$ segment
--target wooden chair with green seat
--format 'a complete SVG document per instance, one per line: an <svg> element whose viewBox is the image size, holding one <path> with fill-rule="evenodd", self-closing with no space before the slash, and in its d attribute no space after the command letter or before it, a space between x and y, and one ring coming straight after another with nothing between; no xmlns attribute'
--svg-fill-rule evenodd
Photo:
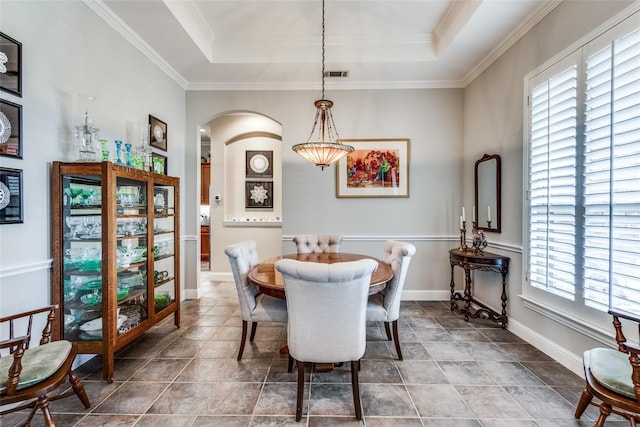
<svg viewBox="0 0 640 427"><path fill-rule="evenodd" d="M51 335L58 305L52 305L35 310L6 317L0 318L0 332L9 334L9 338L0 341L0 406L17 404L0 413L2 415L31 408L26 420L22 422L21 426L29 426L33 417L38 409L42 409L45 425L49 427L57 426L49 411L49 402L76 394L86 408L90 408L91 404L79 376L71 369L78 349L75 344L65 340L51 341ZM39 347L29 348L34 317L38 322L38 315L45 316L46 312L46 323L43 329ZM67 376L72 389L52 397L48 396L65 382Z"/></svg>
<svg viewBox="0 0 640 427"><path fill-rule="evenodd" d="M617 350L606 348L595 348L585 352L583 359L586 383L586 387L583 391L575 412L575 417L580 418L589 404L600 407L600 415L594 426L599 427L604 426L605 420L611 413L615 413L628 419L633 427L640 419L640 345L629 343L623 333L621 319L634 323L640 334L640 317L612 311L608 311L613 317L613 323L616 333ZM592 402L593 396L602 401L598 404Z"/></svg>

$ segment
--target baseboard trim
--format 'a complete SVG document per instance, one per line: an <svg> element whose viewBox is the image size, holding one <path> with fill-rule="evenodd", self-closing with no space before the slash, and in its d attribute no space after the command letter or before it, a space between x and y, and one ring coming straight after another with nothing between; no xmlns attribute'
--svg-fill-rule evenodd
<svg viewBox="0 0 640 427"><path fill-rule="evenodd" d="M508 330L547 355L580 377L584 378L583 363L582 356L577 355L560 346L537 332L525 326L521 323L513 319L509 319Z"/></svg>
<svg viewBox="0 0 640 427"><path fill-rule="evenodd" d="M450 298L450 291L446 290L403 290L401 297L401 301L448 301Z"/></svg>

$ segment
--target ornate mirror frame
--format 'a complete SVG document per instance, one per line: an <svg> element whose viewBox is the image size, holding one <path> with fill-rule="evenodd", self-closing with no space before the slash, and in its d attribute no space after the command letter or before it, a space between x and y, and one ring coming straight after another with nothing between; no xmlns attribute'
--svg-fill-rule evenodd
<svg viewBox="0 0 640 427"><path fill-rule="evenodd" d="M475 204L477 211L477 223L478 228L486 231L501 233L501 163L500 156L496 154L494 155L484 154L481 159L475 161L475 171L474 175L475 187Z"/></svg>

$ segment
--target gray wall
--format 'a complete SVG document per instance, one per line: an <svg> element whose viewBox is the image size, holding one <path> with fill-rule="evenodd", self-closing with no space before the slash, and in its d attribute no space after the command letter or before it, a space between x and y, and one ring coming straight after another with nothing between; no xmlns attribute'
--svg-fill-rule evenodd
<svg viewBox="0 0 640 427"><path fill-rule="evenodd" d="M1 91L1 98L23 105L23 160L0 157L0 166L22 169L24 181L24 224L0 225L0 316L38 307L50 303L51 283L50 177L51 161L74 161L77 157L72 149L73 127L81 124L79 94L87 93L97 97L94 119L102 137L108 140L112 148L114 139L127 140L127 126L136 128L138 123L148 123L148 113L168 122L168 144L169 174L181 176L185 170L183 142L185 114L185 91L80 1L12 1L2 0L0 18L1 31L23 43L23 94L21 98Z"/></svg>

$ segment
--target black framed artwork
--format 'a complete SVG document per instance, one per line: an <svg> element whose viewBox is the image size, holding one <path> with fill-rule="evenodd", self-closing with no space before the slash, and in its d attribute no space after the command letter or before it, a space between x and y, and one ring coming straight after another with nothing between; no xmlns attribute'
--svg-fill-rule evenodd
<svg viewBox="0 0 640 427"><path fill-rule="evenodd" d="M273 151L248 151L246 153L246 177L251 178L273 178Z"/></svg>
<svg viewBox="0 0 640 427"><path fill-rule="evenodd" d="M22 44L16 40L1 32L0 33L0 89L18 96L22 97Z"/></svg>
<svg viewBox="0 0 640 427"><path fill-rule="evenodd" d="M4 168L0 168L0 224L23 223L23 207L22 170L18 169Z"/></svg>
<svg viewBox="0 0 640 427"><path fill-rule="evenodd" d="M149 114L149 136L150 146L158 148L164 151L167 151L167 124L159 119Z"/></svg>
<svg viewBox="0 0 640 427"><path fill-rule="evenodd" d="M245 186L245 208L273 208L273 183L269 181L246 181Z"/></svg>
<svg viewBox="0 0 640 427"><path fill-rule="evenodd" d="M167 157L153 152L151 156L152 160L152 169L154 173L159 174L167 175L168 167L168 162Z"/></svg>
<svg viewBox="0 0 640 427"><path fill-rule="evenodd" d="M0 155L9 157L22 158L22 106L5 100L0 99Z"/></svg>

